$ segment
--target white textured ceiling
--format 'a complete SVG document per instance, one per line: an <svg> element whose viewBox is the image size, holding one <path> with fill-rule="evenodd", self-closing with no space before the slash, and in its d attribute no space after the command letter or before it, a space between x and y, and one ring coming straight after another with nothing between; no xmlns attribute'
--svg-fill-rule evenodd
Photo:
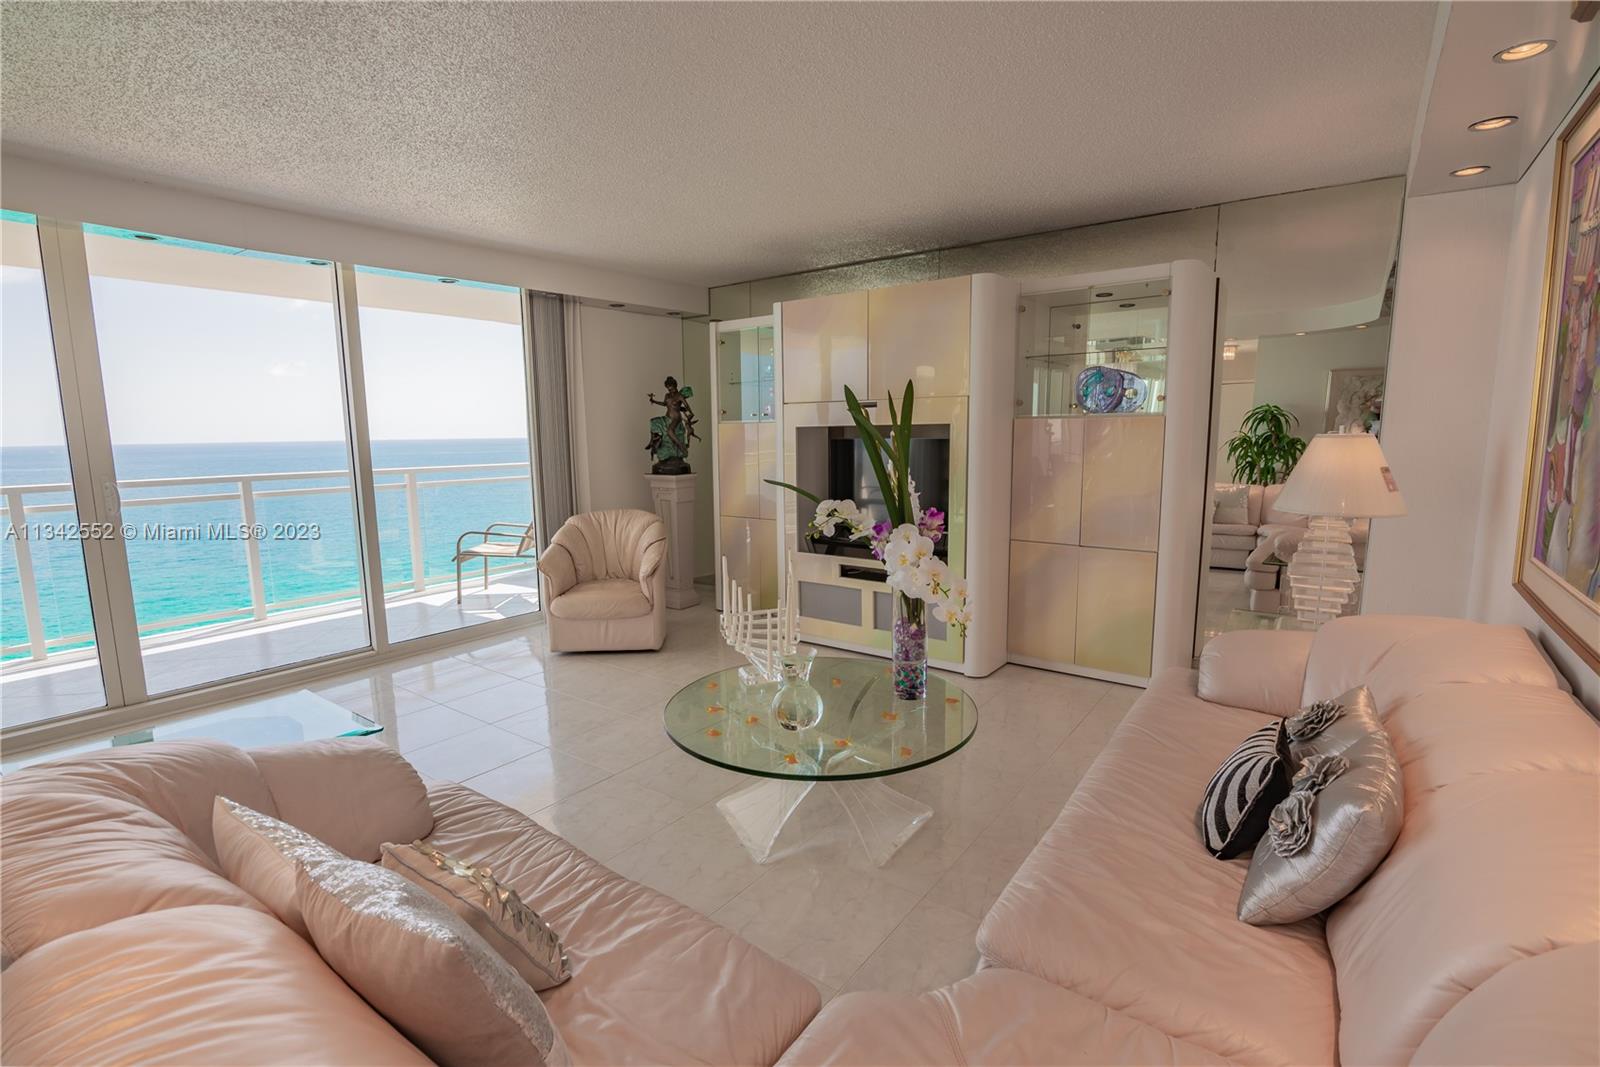
<svg viewBox="0 0 1600 1067"><path fill-rule="evenodd" d="M1403 173L1428 59L1433 3L892 4L4 3L0 131L11 148L221 191L227 195L542 251L665 278L712 284L1028 232Z"/></svg>

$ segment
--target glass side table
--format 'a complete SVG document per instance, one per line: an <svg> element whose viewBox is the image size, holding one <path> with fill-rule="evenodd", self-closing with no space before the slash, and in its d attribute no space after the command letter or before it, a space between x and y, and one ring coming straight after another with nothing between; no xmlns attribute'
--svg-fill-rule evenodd
<svg viewBox="0 0 1600 1067"><path fill-rule="evenodd" d="M940 761L961 749L974 735L979 715L974 700L944 676L929 674L927 698L910 708L896 707L888 665L884 660L824 657L814 660L808 681L822 699L823 713L817 725L796 731L782 728L771 713L781 682L745 683L737 666L721 670L690 683L669 700L664 713L665 732L678 747L700 760L756 778L757 782L718 801L719 809L757 862L766 861L782 828L805 797L819 783L827 784L838 798L871 860L881 866L931 818L933 809L885 785L880 779Z"/></svg>

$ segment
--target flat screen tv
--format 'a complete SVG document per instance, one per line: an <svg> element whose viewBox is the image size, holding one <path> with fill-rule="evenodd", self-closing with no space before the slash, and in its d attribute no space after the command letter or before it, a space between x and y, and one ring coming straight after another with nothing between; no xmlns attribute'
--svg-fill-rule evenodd
<svg viewBox="0 0 1600 1067"><path fill-rule="evenodd" d="M815 453L825 444L825 487L806 486L830 499L851 499L878 520L887 517L877 479L858 431L853 427L802 428L797 435L797 447L812 452L808 466L815 471L823 457ZM912 429L910 476L916 485L922 508L935 507L948 514L950 450L949 425L915 425ZM814 550L822 553L870 558L870 547L863 541L853 541L842 534L814 542ZM947 558L947 542L941 540L936 547L938 557Z"/></svg>

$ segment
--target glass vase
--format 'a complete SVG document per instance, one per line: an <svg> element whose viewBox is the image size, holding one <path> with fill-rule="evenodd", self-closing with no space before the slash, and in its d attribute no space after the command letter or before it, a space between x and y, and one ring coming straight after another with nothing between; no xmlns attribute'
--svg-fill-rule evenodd
<svg viewBox="0 0 1600 1067"><path fill-rule="evenodd" d="M926 697L927 675L927 605L925 601L897 593L893 597L892 640L892 680L896 700L921 701Z"/></svg>
<svg viewBox="0 0 1600 1067"><path fill-rule="evenodd" d="M783 729L793 731L808 729L820 722L823 714L823 702L821 696L809 682L814 650L784 658L781 669L781 685L771 704L773 720Z"/></svg>

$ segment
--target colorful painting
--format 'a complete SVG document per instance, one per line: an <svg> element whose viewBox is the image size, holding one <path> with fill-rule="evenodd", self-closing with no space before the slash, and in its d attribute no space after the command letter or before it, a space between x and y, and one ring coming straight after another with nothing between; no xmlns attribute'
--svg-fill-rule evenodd
<svg viewBox="0 0 1600 1067"><path fill-rule="evenodd" d="M1551 625L1592 664L1600 662L1600 470L1600 421L1597 417L1596 378L1600 368L1600 119L1593 97L1563 136L1557 162L1552 248L1548 269L1545 316L1517 572L1517 588Z"/></svg>
<svg viewBox="0 0 1600 1067"><path fill-rule="evenodd" d="M1324 432L1344 431L1377 434L1381 428L1382 407L1386 372L1383 367L1373 368L1339 369L1330 371L1326 402Z"/></svg>

